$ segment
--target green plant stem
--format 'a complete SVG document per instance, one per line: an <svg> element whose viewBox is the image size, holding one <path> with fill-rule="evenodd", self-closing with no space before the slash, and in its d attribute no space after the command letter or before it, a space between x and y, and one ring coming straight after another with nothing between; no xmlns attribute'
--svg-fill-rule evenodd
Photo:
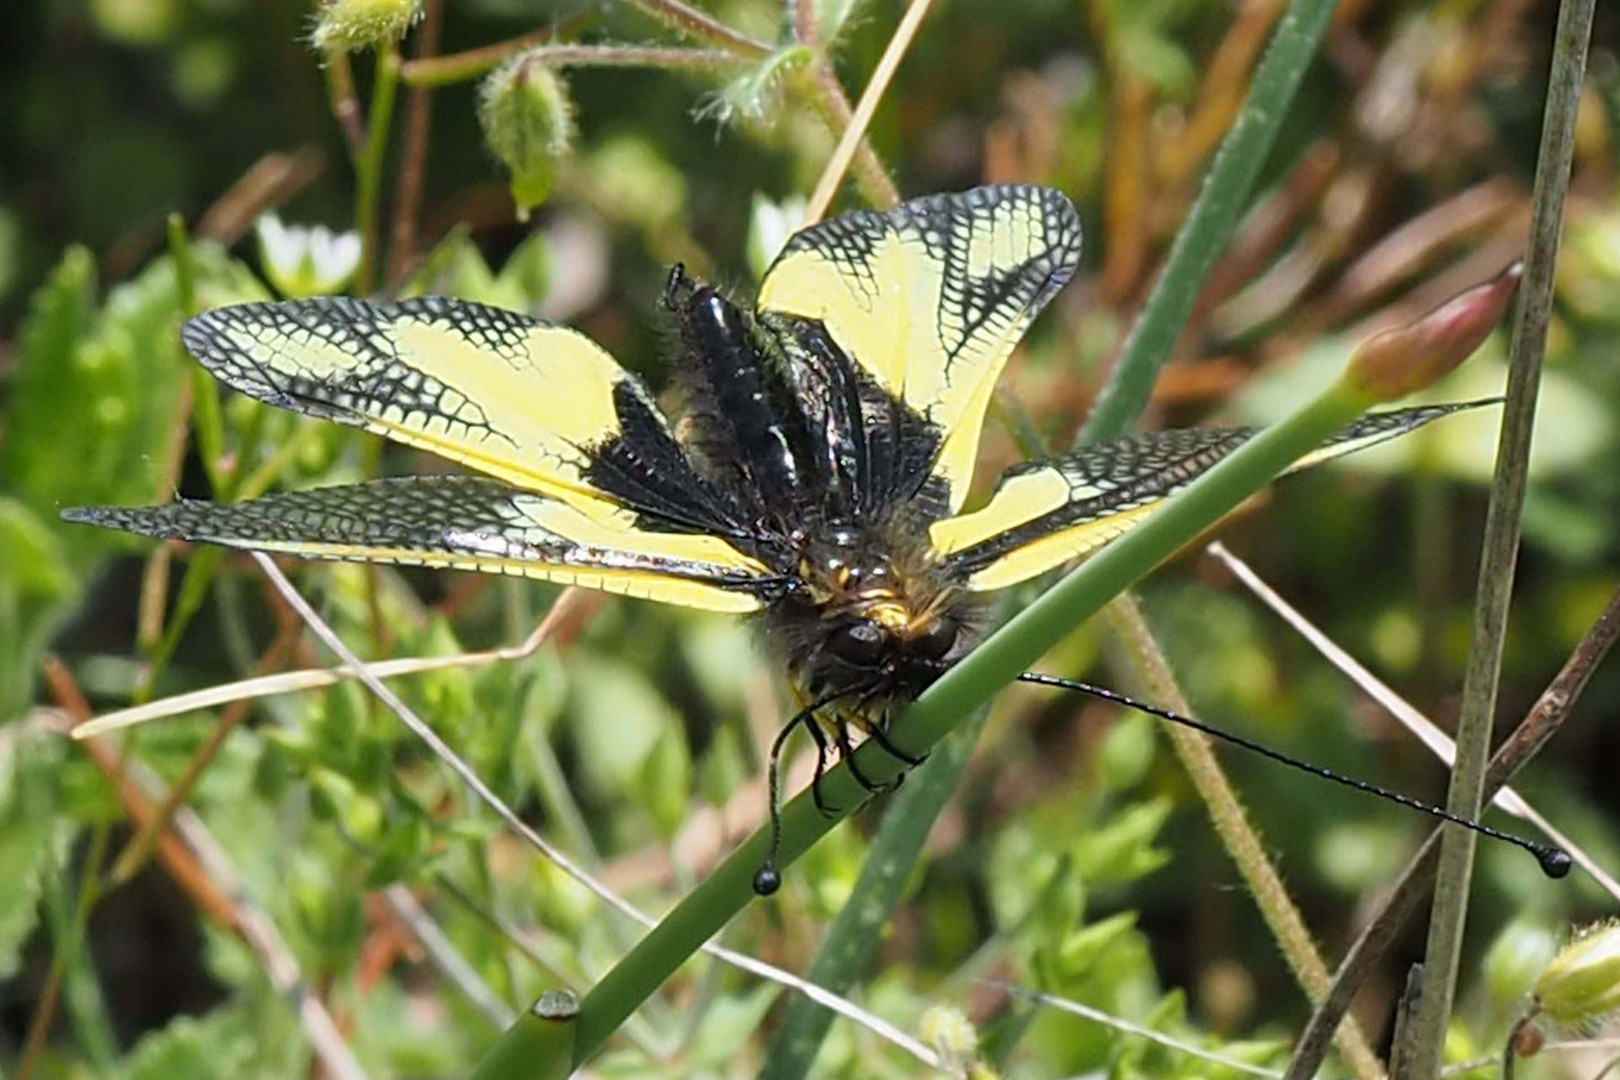
<svg viewBox="0 0 1620 1080"><path fill-rule="evenodd" d="M1237 865L1272 936L1300 984L1313 1002L1321 1000L1329 990L1332 977L1308 928L1220 764L1207 736L1169 723L1164 729L1207 809L1224 848ZM1135 667L1156 703L1188 717L1194 714L1133 596L1127 592L1114 601L1107 610L1112 624L1129 647ZM1360 1080L1382 1080L1386 1073L1358 1024L1352 1019L1340 1026L1335 1039L1345 1059Z"/></svg>
<svg viewBox="0 0 1620 1080"><path fill-rule="evenodd" d="M390 45L378 51L370 109L367 116L365 141L357 163L356 188L356 219L362 242L362 253L358 283L359 292L367 295L374 287L380 267L378 216L383 175L398 83L400 61L396 46Z"/></svg>
<svg viewBox="0 0 1620 1080"><path fill-rule="evenodd" d="M547 27L501 42L444 56L420 57L405 61L401 66L400 79L408 86L419 89L441 87L475 79L493 70L510 57L550 41L554 34L552 27Z"/></svg>
<svg viewBox="0 0 1620 1080"><path fill-rule="evenodd" d="M1263 83L1258 76L1242 116L1218 156L1204 195L1193 205L1182 234L1207 237L1201 266L1182 254L1180 277L1201 281L1226 243L1235 206L1245 200L1334 5L1323 1L1314 6L1305 45L1283 34L1299 25L1299 18L1280 26L1263 70L1269 73ZM926 791L903 790L896 795L846 907L829 928L809 974L810 980L838 991L849 986L877 939L857 928L886 924L898 896L887 888L891 877L903 881L921 848L908 851L910 833L925 835L957 782L985 718L978 714L948 745L963 752L948 787L943 787L947 768L940 765ZM832 1018L802 998L794 1003L774 1043L765 1075L781 1080L806 1074ZM1173 296L1161 288L1138 321L1132 340L1141 342L1134 355L1146 358L1122 364L1115 372L1140 371L1149 389L1191 308L1191 300L1172 311ZM834 132L849 126L852 110L834 73L824 61L813 64L811 96ZM1109 419L1098 421L1095 413L1082 438L1090 440L1121 435L1135 420L1147 402L1147 391L1117 395ZM867 196L880 206L891 205L899 198L880 161L863 139L854 163ZM804 11L794 25L801 40L814 39L813 19ZM1371 1055L1346 1049L1364 1078L1380 1074L1374 1058L1372 1071L1362 1067ZM1143 327L1151 317L1171 328L1169 332L1150 333ZM1365 1040L1352 1033L1346 1039L1365 1051ZM808 0L801 0L795 10L809 7ZM871 870L882 859L883 870Z"/></svg>
<svg viewBox="0 0 1620 1080"><path fill-rule="evenodd" d="M709 43L741 57L751 59L765 59L774 51L771 45L738 32L707 13L679 0L633 0L635 5L669 27L691 38Z"/></svg>
<svg viewBox="0 0 1620 1080"><path fill-rule="evenodd" d="M836 139L846 131L854 121L854 111L836 74L826 59L817 57L807 74L807 95ZM851 165L864 197L874 206L884 210L900 202L899 191L886 168L864 134L856 147Z"/></svg>
<svg viewBox="0 0 1620 1080"><path fill-rule="evenodd" d="M154 647L148 660L147 689L144 696L149 694L174 654L184 633L206 599L209 587L221 561L223 548L201 548L193 553L183 576L179 595L171 611L162 637Z"/></svg>
<svg viewBox="0 0 1620 1080"><path fill-rule="evenodd" d="M1193 537L1364 411L1371 402L1342 378L1289 418L1259 434L1188 487L1136 529L1069 574L944 675L896 722L891 739L914 756L928 751L1061 638ZM754 896L750 882L766 854L770 836L762 828L701 883L592 989L581 1004L574 1061L576 1067L598 1050L628 1016ZM826 775L822 789L828 803L841 809L837 816L824 815L806 791L783 810L780 866L788 865L867 797L852 778L848 763L842 763ZM864 744L855 755L862 772L879 784L894 779L903 767L877 746ZM473 1074L476 1080L502 1075L479 1068ZM506 1034L490 1053L503 1055Z"/></svg>
<svg viewBox="0 0 1620 1080"><path fill-rule="evenodd" d="M552 67L643 67L676 70L708 70L745 63L749 58L724 50L666 46L567 44L540 44L526 51L524 57ZM497 66L498 60L474 70L464 65L450 65L443 69L404 67L402 75L406 84L419 88L439 86L471 78Z"/></svg>
<svg viewBox="0 0 1620 1080"><path fill-rule="evenodd" d="M58 929L52 960L44 987L38 995L36 1009L30 1023L15 1075L17 1080L30 1080L40 1061L67 980L78 962L90 914L102 895L100 870L108 851L111 823L103 820L92 827L83 876L69 916ZM91 1039L91 1057L103 1065L110 1065L115 1048L99 1039Z"/></svg>
<svg viewBox="0 0 1620 1080"><path fill-rule="evenodd" d="M1173 245L1163 269L1125 345L1115 370L1079 435L1082 442L1106 441L1123 435L1145 407L1158 374L1172 350L1193 309L1205 279L1230 238L1304 74L1316 53L1337 4L1335 0L1291 0L1255 72L1246 102L1215 155L1199 195Z"/></svg>
<svg viewBox="0 0 1620 1080"><path fill-rule="evenodd" d="M875 836L848 901L826 929L805 979L842 996L859 980L887 925L938 815L957 788L989 715L989 708L976 709L966 723L948 736L923 765L908 773L904 786L890 798L880 831ZM808 998L796 997L790 1005L760 1072L760 1080L796 1080L808 1073L835 1015Z"/></svg>
<svg viewBox="0 0 1620 1080"><path fill-rule="evenodd" d="M1474 630L1466 671L1447 808L1453 813L1474 819L1480 810L1494 718L1502 652L1518 548L1535 405L1552 306L1557 251L1595 0L1563 0L1560 9L1534 188L1531 233L1510 350L1510 372L1476 594ZM1425 957L1423 988L1413 1030L1413 1080L1434 1080L1439 1075L1459 964L1476 835L1462 828L1444 828Z"/></svg>
<svg viewBox="0 0 1620 1080"><path fill-rule="evenodd" d="M502 1080L562 1080L572 1074L573 1049L577 1036L579 1006L572 993L567 991L548 991L511 1026L496 1047L479 1063L477 1075Z"/></svg>

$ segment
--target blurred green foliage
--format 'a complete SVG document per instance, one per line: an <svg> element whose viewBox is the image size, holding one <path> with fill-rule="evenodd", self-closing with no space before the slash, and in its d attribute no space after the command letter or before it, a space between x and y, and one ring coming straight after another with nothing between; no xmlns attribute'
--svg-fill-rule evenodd
<svg viewBox="0 0 1620 1080"><path fill-rule="evenodd" d="M57 968L61 987L35 1076L308 1075L306 1029L262 959L161 859L123 885L102 877L131 834L129 801L61 730L64 678L100 709L246 678L290 618L245 560L177 551L58 521L59 507L258 491L441 468L421 455L220 393L182 355L176 330L187 312L288 288L249 239L256 214L349 230L359 170L328 96L347 69L365 110L377 57L318 57L309 46L314 10L300 0L24 0L0 42L0 444L0 979L0 1070L12 1076ZM1277 1065L1307 1009L1151 723L1020 687L1008 693L858 996L863 1005L909 1032L955 1007L978 1029L980 1059L1006 1077L1239 1075L996 989L997 982L1071 998L1246 1062ZM1409 315L1517 253L1552 7L1406 4L1347 16L1292 116L1239 249L1161 384L1155 421L1266 420L1324 379L1382 314ZM588 987L640 932L507 833L365 692L349 686L262 699L202 771L189 803L241 877L226 899L262 909L371 1076L462 1075L503 1026L443 977L386 899L391 886L410 890L478 980L515 1011L554 986ZM365 255L395 293L446 292L575 323L659 385L667 358L655 297L673 260L744 292L832 147L812 77L820 50L790 39L766 0L726 0L712 14L776 48L708 71L578 67L557 83L578 131L522 194L542 205L520 226L500 163L482 144L472 75L432 92L414 239L398 247L412 80L405 78L383 178L383 227ZM1092 253L1005 379L1007 428L986 437L986 477L1019 456L1013 431L1057 447L1075 431L1188 201L1275 6L1019 0L938 8L878 113L871 139L907 195L1013 178L1062 186L1083 207ZM786 708L773 674L739 621L611 601L527 659L403 679L400 691L527 820L647 910L661 911L759 818L759 761ZM1447 716L1467 643L1472 574L1494 431L1482 413L1285 487L1226 536L1333 636L1429 711ZM1502 709L1520 715L1609 597L1620 561L1620 475L1613 467L1620 396L1620 204L1614 56L1599 53L1579 158ZM1200 712L1304 756L1402 788L1437 793L1440 769L1230 582L1187 558L1150 584L1144 603ZM1230 768L1331 956L1355 933L1357 907L1398 869L1426 826L1397 810L1236 757ZM299 566L298 584L361 656L447 656L522 640L558 594L544 585L337 566ZM1454 1034L1459 1056L1494 1050L1559 935L1614 904L1585 879L1544 883L1518 851L1483 851L1474 965ZM596 1065L603 1076L749 1076L767 1053L780 990L703 959L636 1017ZM1607 867L1620 860L1613 773L1619 673L1601 670L1575 722L1520 788ZM881 800L791 868L782 896L735 921L727 943L799 972L854 883ZM640 9L467 0L443 6L440 52L451 55L556 25L560 42L692 45ZM854 96L900 15L897 3L817 3L812 16ZM215 730L217 709L152 724L121 744L137 774L175 785ZM816 1059L820 1076L914 1075L914 1060L842 1022ZM1495 345L1436 394L1458 399L1498 392L1501 350ZM1053 670L1085 672L1106 649L1093 629L1051 658ZM1366 1022L1380 1032L1394 967L1376 982ZM329 662L302 643L284 666ZM191 239L168 244L172 212ZM47 654L67 673L46 686Z"/></svg>

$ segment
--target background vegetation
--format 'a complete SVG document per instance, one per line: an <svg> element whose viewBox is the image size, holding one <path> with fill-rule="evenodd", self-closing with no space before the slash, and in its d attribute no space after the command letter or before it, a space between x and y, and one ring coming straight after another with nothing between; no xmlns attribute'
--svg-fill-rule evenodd
<svg viewBox="0 0 1620 1080"><path fill-rule="evenodd" d="M314 49L315 11L302 0L92 0L11 5L0 51L0 574L0 1072L41 1076L464 1075L542 990L590 988L642 933L526 846L362 689L351 684L190 713L110 738L69 743L64 726L97 711L333 660L248 558L154 545L57 521L60 506L255 492L437 468L417 454L224 395L182 355L175 330L185 313L232 300L323 290L450 292L575 323L658 386L668 373L656 297L671 261L745 293L815 183L904 10L888 0L794 8L747 0L709 8L712 24L668 3L546 6L503 0L432 1L398 46ZM1147 719L1021 687L1003 694L850 996L939 1056L1009 1076L1238 1074L1238 1065L1279 1068L1310 1010L1180 767ZM1523 253L1556 11L1524 0L1374 5L1347 0L1336 13L1217 262L1151 398L1149 425L1273 420L1330 379L1358 339L1414 316ZM1087 263L1008 370L980 476L1075 437L1241 103L1281 3L970 1L930 11L884 96L838 206L948 189L1010 179L1056 185L1076 199L1089 229ZM666 911L761 819L760 757L786 710L775 676L740 621L576 597L531 658L402 678L399 691L528 823L644 911ZM1449 729L1462 680L1497 418L1482 413L1285 485L1224 529L1223 541L1352 654ZM1620 80L1613 11L1601 11L1584 92L1500 704L1505 729L1527 710L1613 596L1620 560L1620 200ZM1192 549L1142 589L1142 606L1197 713L1347 771L1438 799L1444 774L1415 740L1246 591L1226 564ZM1341 954L1428 828L1422 819L1241 757L1222 755L1329 962ZM451 575L289 564L299 588L362 658L450 656L522 642L553 606L555 588ZM691 961L608 1043L593 1069L626 1076L791 1075L818 1044L787 1044L792 991L709 958ZM1520 851L1487 844L1475 879L1450 1059L1495 1052L1557 942L1617 905L1588 875L1547 882ZM1600 668L1558 739L1516 786L1602 867L1620 866L1615 785L1617 670ZM790 867L779 898L750 906L723 935L729 947L801 973L853 890L887 804L880 799ZM814 1059L817 1076L914 1076L928 1066L871 1028L838 1020ZM267 252L252 223L273 209L287 222L364 234L356 278ZM1140 674L1099 619L1049 655L1042 669L1134 684ZM1355 1013L1380 1052L1422 924L1410 927L1362 988ZM1226 1057L1219 1065L1031 999L1036 992L1093 1007ZM1501 391L1506 343L1495 341L1433 396L1457 400ZM1590 1077L1606 1058L1592 1050L1543 1055L1520 1069ZM484 81L504 57L538 46L526 69ZM377 18L406 3L351 0ZM1370 1075L1352 1055L1327 1073Z"/></svg>

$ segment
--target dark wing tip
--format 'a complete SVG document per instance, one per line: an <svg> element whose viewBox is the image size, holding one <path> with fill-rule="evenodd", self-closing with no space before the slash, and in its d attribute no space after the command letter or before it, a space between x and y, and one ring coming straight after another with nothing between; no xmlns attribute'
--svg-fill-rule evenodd
<svg viewBox="0 0 1620 1080"><path fill-rule="evenodd" d="M93 506L65 508L59 511L60 518L69 522L119 530L161 538L187 538L180 517L187 503L183 501L164 506L146 507Z"/></svg>

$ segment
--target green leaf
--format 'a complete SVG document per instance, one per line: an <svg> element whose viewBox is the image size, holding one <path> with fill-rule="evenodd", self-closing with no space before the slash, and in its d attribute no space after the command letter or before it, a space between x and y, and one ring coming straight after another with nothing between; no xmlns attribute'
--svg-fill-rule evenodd
<svg viewBox="0 0 1620 1080"><path fill-rule="evenodd" d="M1097 923L1074 930L1065 937L1057 951L1057 957L1066 978L1081 977L1098 962L1099 958L1135 926L1137 919L1135 912L1122 912Z"/></svg>
<svg viewBox="0 0 1620 1080"><path fill-rule="evenodd" d="M257 1051L249 1018L234 1009L219 1009L203 1017L179 1016L162 1029L145 1035L128 1056L125 1080L212 1080L216 1077L240 1077L256 1073Z"/></svg>
<svg viewBox="0 0 1620 1080"><path fill-rule="evenodd" d="M1102 826L1086 831L1073 848L1077 869L1091 888L1125 885L1163 866L1169 859L1168 853L1151 845L1168 818L1172 806L1167 798L1155 800L1126 808Z"/></svg>
<svg viewBox="0 0 1620 1080"><path fill-rule="evenodd" d="M639 786L643 765L666 730L681 730L681 719L638 671L603 659L579 657L574 667L574 693L569 718L583 773L592 790L600 794L616 794Z"/></svg>
<svg viewBox="0 0 1620 1080"><path fill-rule="evenodd" d="M7 883L0 891L0 980L16 973L21 948L33 932L40 915L40 902L47 877L61 873L75 828L71 818L63 812L55 788L55 777L63 755L61 738L38 729L18 725L0 730L0 822L0 879Z"/></svg>
<svg viewBox="0 0 1620 1080"><path fill-rule="evenodd" d="M796 44L782 47L729 83L704 110L722 123L743 121L760 123L770 118L777 108L783 83L791 73L810 63L815 55L809 46Z"/></svg>
<svg viewBox="0 0 1620 1080"><path fill-rule="evenodd" d="M74 378L76 351L89 332L93 316L96 284L93 257L86 249L70 248L48 280L34 293L19 340L17 362L10 385L3 427L7 434L0 442L0 468L14 492L24 496L34 509L44 509L52 496L51 481L63 468L62 461L51 456L58 442L74 442L78 424L63 424L64 413L75 413L82 402L76 393L84 380Z"/></svg>

